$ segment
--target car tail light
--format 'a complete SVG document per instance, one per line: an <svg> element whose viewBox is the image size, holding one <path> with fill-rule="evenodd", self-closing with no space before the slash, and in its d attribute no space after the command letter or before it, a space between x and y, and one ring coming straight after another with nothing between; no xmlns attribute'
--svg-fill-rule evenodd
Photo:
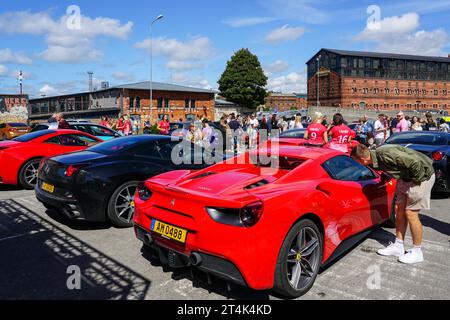
<svg viewBox="0 0 450 320"><path fill-rule="evenodd" d="M88 166L87 164L84 164L80 165L69 165L66 170L65 173L65 174L67 177L71 177L75 174L82 170L84 168Z"/></svg>
<svg viewBox="0 0 450 320"><path fill-rule="evenodd" d="M243 208L240 213L240 217L242 224L246 227L252 227L257 224L261 217L263 212L263 203L261 202L255 202Z"/></svg>
<svg viewBox="0 0 450 320"><path fill-rule="evenodd" d="M212 219L217 222L223 224L239 227L253 227L260 219L262 215L263 211L263 202L256 202L251 204L250 204L241 209L223 208L217 208L207 207L206 210Z"/></svg>
<svg viewBox="0 0 450 320"><path fill-rule="evenodd" d="M152 192L146 187L144 183L139 183L141 184L138 184L136 193L140 200L144 201L144 202L149 200L151 198L152 194Z"/></svg>
<svg viewBox="0 0 450 320"><path fill-rule="evenodd" d="M434 152L433 154L432 152L432 157L434 161L440 161L444 158L444 154L441 152Z"/></svg>

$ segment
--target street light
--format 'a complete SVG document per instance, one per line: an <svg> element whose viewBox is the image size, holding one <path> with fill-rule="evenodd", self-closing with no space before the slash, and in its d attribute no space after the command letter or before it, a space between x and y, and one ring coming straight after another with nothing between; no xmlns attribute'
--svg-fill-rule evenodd
<svg viewBox="0 0 450 320"><path fill-rule="evenodd" d="M165 17L162 15L158 15L152 22L150 28L150 56L151 54L150 61L150 110L150 121L154 120L153 119L153 72L152 67L153 61L153 24L158 21L163 19Z"/></svg>
<svg viewBox="0 0 450 320"><path fill-rule="evenodd" d="M317 91L317 107L321 106L320 105L320 62L321 56L320 54L317 58Z"/></svg>

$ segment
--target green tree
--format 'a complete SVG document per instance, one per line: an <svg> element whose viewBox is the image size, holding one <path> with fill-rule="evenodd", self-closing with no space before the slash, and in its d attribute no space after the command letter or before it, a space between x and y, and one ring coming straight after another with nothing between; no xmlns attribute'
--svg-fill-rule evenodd
<svg viewBox="0 0 450 320"><path fill-rule="evenodd" d="M267 95L265 87L267 84L267 78L262 68L257 56L252 54L248 49L241 49L232 56L231 60L227 62L227 66L218 83L220 92L227 100L249 108L255 108L260 105L264 104L264 100Z"/></svg>

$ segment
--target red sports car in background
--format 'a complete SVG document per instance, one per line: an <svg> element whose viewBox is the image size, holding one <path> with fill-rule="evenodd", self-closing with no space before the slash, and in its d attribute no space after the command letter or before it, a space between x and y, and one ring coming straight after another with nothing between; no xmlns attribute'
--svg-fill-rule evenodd
<svg viewBox="0 0 450 320"><path fill-rule="evenodd" d="M91 135L77 131L71 130L45 130L27 134L9 141L4 141L0 142L0 184L19 185L27 189L33 189L37 181L37 173L41 159L71 152L83 150L92 145L103 141Z"/></svg>
<svg viewBox="0 0 450 320"><path fill-rule="evenodd" d="M136 208L134 218L136 236L147 246L157 249L163 261L173 267L194 266L210 274L259 290L273 289L287 297L300 297L312 287L320 268L366 236L375 228L393 219L394 196L396 181L386 174L373 171L355 161L345 154L328 149L305 147L280 146L279 154L262 157L266 152L261 149L197 172L176 171L158 176L139 186L135 199Z"/></svg>

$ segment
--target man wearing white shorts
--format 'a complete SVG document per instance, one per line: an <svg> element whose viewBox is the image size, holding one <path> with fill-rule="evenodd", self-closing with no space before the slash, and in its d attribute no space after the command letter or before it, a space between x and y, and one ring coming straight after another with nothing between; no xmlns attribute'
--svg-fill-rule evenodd
<svg viewBox="0 0 450 320"><path fill-rule="evenodd" d="M425 155L411 149L395 145L389 145L383 146L371 152L367 147L360 145L352 151L352 157L357 161L364 165L373 167L375 169L385 171L398 180L397 189L396 233L397 237L396 242L384 249L378 251L378 254L384 256L393 256L398 257L401 263L412 264L423 262L424 260L422 249L423 233L423 227L420 221L419 215L421 210L430 210L431 198L431 194L435 181L435 174L433 166L433 161ZM410 227L414 245L413 249L405 253L405 249L404 242L408 224Z"/></svg>

